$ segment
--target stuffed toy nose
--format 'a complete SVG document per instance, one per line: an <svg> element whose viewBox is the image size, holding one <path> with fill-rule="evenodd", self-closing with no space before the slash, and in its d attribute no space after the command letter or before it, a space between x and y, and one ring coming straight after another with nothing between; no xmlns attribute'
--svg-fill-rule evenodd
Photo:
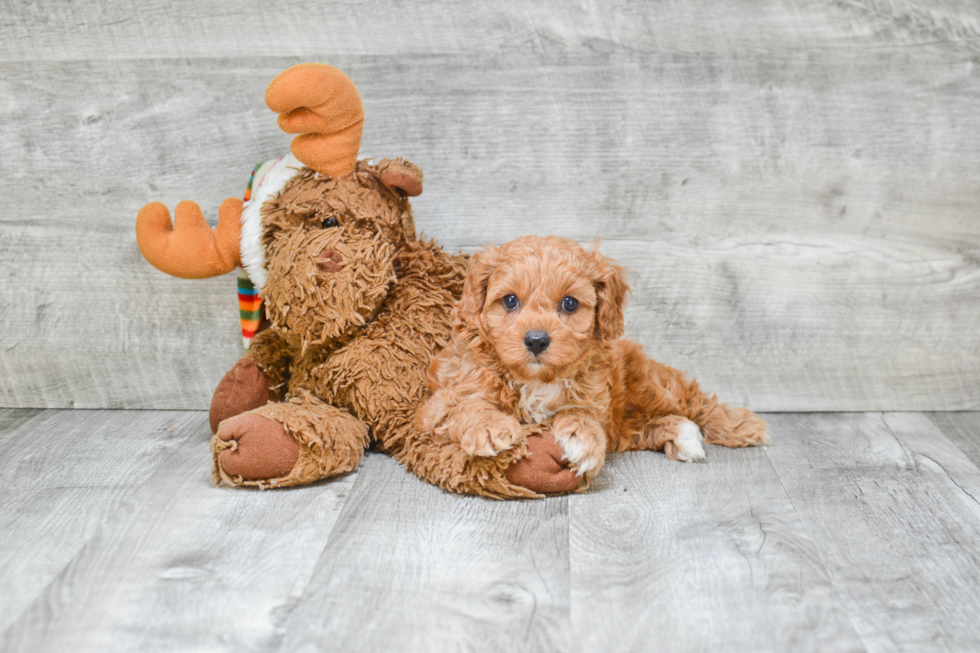
<svg viewBox="0 0 980 653"><path fill-rule="evenodd" d="M319 254L318 261L318 268L324 272L333 273L337 272L343 268L343 259L339 252L332 250L325 250Z"/></svg>

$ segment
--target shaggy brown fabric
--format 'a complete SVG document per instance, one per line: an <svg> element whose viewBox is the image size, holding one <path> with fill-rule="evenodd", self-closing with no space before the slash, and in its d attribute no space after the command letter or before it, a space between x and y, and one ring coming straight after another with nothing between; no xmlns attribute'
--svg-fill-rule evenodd
<svg viewBox="0 0 980 653"><path fill-rule="evenodd" d="M269 385L269 400L278 401L285 396L289 367L291 363L291 351L288 345L278 332L270 328L257 332L245 357L254 362L263 373Z"/></svg>

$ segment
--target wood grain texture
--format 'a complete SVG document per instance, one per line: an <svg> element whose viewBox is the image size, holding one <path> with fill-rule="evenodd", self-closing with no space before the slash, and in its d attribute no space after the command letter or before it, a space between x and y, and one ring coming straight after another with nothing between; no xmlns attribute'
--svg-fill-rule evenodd
<svg viewBox="0 0 980 653"><path fill-rule="evenodd" d="M569 616L568 521L567 498L502 502L449 494L406 473L391 457L369 454L360 467L357 482L335 526L309 586L285 624L286 634L280 650L405 651L562 651L572 649Z"/></svg>
<svg viewBox="0 0 980 653"><path fill-rule="evenodd" d="M286 152L288 142L261 100L265 86L278 71L303 59L324 60L348 72L361 89L367 112L362 155L410 157L426 171L426 192L415 201L418 227L455 250L535 232L588 240L597 235L633 275L634 302L628 313L629 332L665 363L689 370L725 399L761 410L943 410L980 408L980 237L975 214L980 184L980 76L976 64L980 5L951 0L702 2L491 2L478 4L341 2L239 3L231 10L209 0L193 3L7 3L0 7L0 166L9 198L0 214L0 321L5 340L0 365L0 406L206 409L214 385L240 355L233 280L186 281L168 278L141 261L133 237L134 214L147 201L197 200L212 218L223 197L240 195L254 163Z"/></svg>
<svg viewBox="0 0 980 653"><path fill-rule="evenodd" d="M8 435L14 433L20 425L34 418L43 411L36 409L0 409L0 446L2 446Z"/></svg>
<svg viewBox="0 0 980 653"><path fill-rule="evenodd" d="M980 647L980 469L935 424L976 434L980 415L930 416L918 413L767 414L774 443L765 449L731 450L709 446L707 464L680 464L650 452L612 455L594 488L585 494L542 501L499 502L447 494L412 477L387 456L369 453L360 469L351 475L303 488L267 492L213 488L209 483L206 416L201 412L74 411L0 412L0 425L27 418L0 439L0 651L363 651L773 650L964 651Z"/></svg>
<svg viewBox="0 0 980 653"><path fill-rule="evenodd" d="M196 425L182 429L186 437L178 450L113 515L38 596L0 640L3 651L132 651L137 650L274 651L281 640L283 623L300 598L355 479L357 472L326 482L293 490L266 492L212 487L209 475L209 432L204 414L194 413Z"/></svg>
<svg viewBox="0 0 980 653"><path fill-rule="evenodd" d="M747 62L728 68L699 58L626 56L561 63L507 57L416 61L412 71L428 81L423 92L382 60L339 62L358 80L368 105L367 151L410 155L427 168L428 190L416 203L419 227L456 249L536 231L584 239L602 233L607 251L632 269L634 297L628 329L665 362L689 370L725 398L761 409L961 408L977 406L980 271L973 257L978 243L972 209L980 163L980 122L972 101L980 86L966 67L940 89L923 80L909 101L910 68L923 76L942 62L864 60L835 55L820 61ZM240 193L250 163L284 150L285 140L245 88L258 89L289 60L264 62L121 62L22 66L3 81L15 98L34 93L37 101L12 103L9 140L25 156L34 151L31 179L13 186L14 205L26 208L2 222L2 273L13 281L4 293L3 327L12 343L1 361L0 403L14 406L206 407L214 384L239 355L232 279L197 282L167 278L140 260L132 234L133 215L145 201L198 198L212 216L223 195ZM692 107L692 78L713 84ZM240 131L257 134L253 143L236 138ZM922 122L933 125L929 139L922 137ZM105 162L95 167L82 165L82 158ZM59 133L62 153L48 133ZM241 129L214 128L230 121Z"/></svg>
<svg viewBox="0 0 980 653"><path fill-rule="evenodd" d="M928 469L930 473L950 481L939 485L938 492L961 504L980 522L980 470L974 462L923 413L885 413L882 419L895 436L910 453L919 468ZM974 412L974 427L980 422Z"/></svg>
<svg viewBox="0 0 980 653"><path fill-rule="evenodd" d="M776 436L766 452L801 519L854 626L869 651L945 651L971 650L980 646L980 548L980 512L976 503L978 471L925 417L915 414L770 415L770 429Z"/></svg>
<svg viewBox="0 0 980 653"><path fill-rule="evenodd" d="M313 52L340 55L393 55L483 52L510 52L723 51L776 52L810 48L867 47L870 38L891 47L954 47L969 51L980 50L980 27L972 4L953 0L822 0L801 3L790 0L692 0L682 3L624 0L568 2L557 0L495 0L477 3L402 2L397 3L295 0L270 5L259 0L240 1L231 6L212 0L203 2L151 0L137 4L116 1L93 4L66 4L51 0L26 3L5 0L0 25L0 60L86 59L91 58L168 58L178 52L187 57L252 56L257 52L301 57Z"/></svg>
<svg viewBox="0 0 980 653"><path fill-rule="evenodd" d="M581 642L581 650L631 651L650 650L689 651L855 651L864 649L808 535L762 449L734 450L708 446L708 464L678 464L657 453L643 452L611 456L594 491L569 498L571 552L573 641Z"/></svg>
<svg viewBox="0 0 980 653"><path fill-rule="evenodd" d="M44 411L0 440L0 633L6 630L85 545L100 527L188 437L188 429L206 427L206 417L200 413L125 411ZM199 463L200 473L206 475L206 458Z"/></svg>
<svg viewBox="0 0 980 653"><path fill-rule="evenodd" d="M974 412L949 412L945 413L929 413L928 417L933 424L940 429L947 438L975 465L980 467L980 413Z"/></svg>

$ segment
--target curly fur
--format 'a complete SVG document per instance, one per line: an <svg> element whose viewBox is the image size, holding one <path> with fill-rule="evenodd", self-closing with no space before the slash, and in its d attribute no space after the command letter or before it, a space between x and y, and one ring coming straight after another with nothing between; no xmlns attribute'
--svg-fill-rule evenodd
<svg viewBox="0 0 980 653"><path fill-rule="evenodd" d="M606 452L644 449L665 451L669 458L681 460L704 459L692 421L699 428L706 442L736 447L767 443L765 423L749 410L720 404L715 396L708 396L681 372L645 357L639 344L621 337L624 330L623 310L628 290L624 270L596 250L586 251L575 242L562 238L528 236L499 247L487 247L473 257L461 298L454 313L453 341L434 358L429 370L431 397L418 413L421 431L434 439L453 442L474 459L492 459L522 444L530 427L551 429L571 466L588 481L603 467ZM530 331L544 332L551 338L546 350L535 355L524 341ZM566 296L578 302L574 311L562 307ZM509 308L503 301L513 294L519 305Z"/></svg>

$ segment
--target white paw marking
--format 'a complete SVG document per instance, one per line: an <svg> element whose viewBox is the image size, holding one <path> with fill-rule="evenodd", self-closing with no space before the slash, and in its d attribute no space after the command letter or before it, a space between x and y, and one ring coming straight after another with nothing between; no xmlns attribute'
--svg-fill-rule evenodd
<svg viewBox="0 0 980 653"><path fill-rule="evenodd" d="M577 466L577 475L580 476L589 471L596 468L598 464L597 460L587 456L585 445L580 439L574 436L566 438L560 436L556 438L563 450L565 459Z"/></svg>
<svg viewBox="0 0 980 653"><path fill-rule="evenodd" d="M703 437L698 425L690 421L685 421L681 426L679 431L674 440L679 460L686 462L705 462L706 456L703 445Z"/></svg>
<svg viewBox="0 0 980 653"><path fill-rule="evenodd" d="M597 464L594 459L588 459L581 462L578 466L577 476L581 476L595 468Z"/></svg>

